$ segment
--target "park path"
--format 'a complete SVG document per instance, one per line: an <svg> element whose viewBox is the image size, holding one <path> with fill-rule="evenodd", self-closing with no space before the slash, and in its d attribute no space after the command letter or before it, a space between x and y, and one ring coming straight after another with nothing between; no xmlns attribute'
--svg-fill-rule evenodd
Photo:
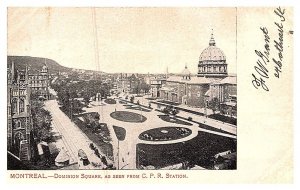
<svg viewBox="0 0 300 190"><path fill-rule="evenodd" d="M87 112L98 112L102 121L106 123L110 131L114 153L114 158L117 169L136 169L137 165L136 160L136 148L138 143L151 144L169 144L183 142L191 139L197 136L199 131L201 131L216 134L222 136L233 138L236 138L236 136L203 129L198 127L198 124L191 122L192 126L186 126L179 124L167 122L160 119L156 116L163 114L153 110L150 112L145 112L138 110L131 109L127 109L121 104L117 100L117 104L107 104L103 103L91 102L91 105L99 105L97 106L92 106L88 108L83 108ZM178 127L185 127L191 129L192 133L188 136L184 138L174 140L166 141L147 141L139 139L139 135L144 131L156 128L165 127L167 126ZM133 123L120 121L113 118L109 114L115 111L128 111L136 113L141 114L147 118L146 122L140 123ZM113 128L113 125L120 127L123 127L126 131L126 136L123 141L119 141L117 138Z"/></svg>

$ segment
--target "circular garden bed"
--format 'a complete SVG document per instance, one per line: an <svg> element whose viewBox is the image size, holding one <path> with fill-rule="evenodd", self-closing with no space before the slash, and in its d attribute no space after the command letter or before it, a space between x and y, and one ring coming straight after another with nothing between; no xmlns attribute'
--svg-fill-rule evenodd
<svg viewBox="0 0 300 190"><path fill-rule="evenodd" d="M192 132L190 129L182 127L162 127L158 128L152 129L145 131L139 135L139 139L149 141L166 141L180 139L189 136Z"/></svg>
<svg viewBox="0 0 300 190"><path fill-rule="evenodd" d="M109 98L110 99L105 99L104 102L108 104L116 104L116 100Z"/></svg>
<svg viewBox="0 0 300 190"><path fill-rule="evenodd" d="M147 119L146 117L140 114L135 113L126 111L115 111L110 114L111 117L117 120L127 122L140 123L146 121Z"/></svg>

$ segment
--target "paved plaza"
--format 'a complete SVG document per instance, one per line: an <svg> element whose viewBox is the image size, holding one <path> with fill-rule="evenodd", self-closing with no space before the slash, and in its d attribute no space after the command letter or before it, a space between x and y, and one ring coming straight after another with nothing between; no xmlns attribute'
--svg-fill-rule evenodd
<svg viewBox="0 0 300 190"><path fill-rule="evenodd" d="M137 169L136 156L136 148L138 143L147 144L169 144L183 142L190 140L197 136L199 131L220 135L225 137L236 138L236 127L231 125L201 116L193 115L193 120L202 123L215 127L234 134L235 135L226 134L200 128L197 123L189 121L190 126L186 126L175 123L170 123L159 118L158 116L163 114L161 112L155 111L156 105L152 104L153 109L149 109L149 112L142 111L137 109L126 109L128 104L132 107L137 107L139 106L131 103L121 104L119 98L113 97L117 103L115 104L106 104L103 100L102 102L94 101L89 104L88 108L84 108L85 113L94 112L98 112L100 115L100 123L107 123L108 129L109 129L112 141L114 159L112 160L117 169ZM65 147L67 150L71 158L71 163L78 163L80 169L101 169L101 160L97 157L89 147L91 141L59 108L59 106L56 100L50 100L45 102L45 108L51 112L53 119L53 129L63 137L57 144L58 148ZM155 141L143 140L139 138L139 135L148 130L162 127L185 127L191 130L191 133L187 136L178 139L165 141ZM110 114L117 111L125 111L140 114L147 118L144 122L125 122L112 118ZM91 165L83 166L77 156L79 148L80 149L84 150L87 154L90 160L100 164L100 166L96 167ZM125 140L119 141L113 128L113 126L121 127L126 130ZM144 97L137 97L141 104L145 106L150 104L145 95ZM182 111L181 110L178 115L186 118L192 114ZM100 154L104 155L101 151Z"/></svg>

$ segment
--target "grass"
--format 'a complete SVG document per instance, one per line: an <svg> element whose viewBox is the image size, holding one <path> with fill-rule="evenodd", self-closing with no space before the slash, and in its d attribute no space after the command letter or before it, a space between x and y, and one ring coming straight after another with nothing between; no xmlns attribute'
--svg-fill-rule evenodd
<svg viewBox="0 0 300 190"><path fill-rule="evenodd" d="M108 104L116 104L116 100L109 98L107 99L105 99L104 102Z"/></svg>
<svg viewBox="0 0 300 190"><path fill-rule="evenodd" d="M139 138L143 140L154 141L162 141L173 140L183 138L191 134L192 132L190 129L181 127L161 127L159 128L151 129L144 132L139 135Z"/></svg>
<svg viewBox="0 0 300 190"><path fill-rule="evenodd" d="M147 112L151 112L151 110L143 108L144 107L138 106L140 107L134 106L126 106L126 109L139 110L140 111Z"/></svg>
<svg viewBox="0 0 300 190"><path fill-rule="evenodd" d="M191 126L192 124L178 119L174 117L171 118L170 116L166 115L158 115L159 118L167 122L174 123L182 125L187 125Z"/></svg>
<svg viewBox="0 0 300 190"><path fill-rule="evenodd" d="M118 139L118 140L123 141L125 139L126 135L126 130L122 127L114 126L113 124L113 128L115 132Z"/></svg>
<svg viewBox="0 0 300 190"><path fill-rule="evenodd" d="M227 123L234 125L237 125L237 119L235 118L230 117L218 114L211 114L213 115L209 115L208 117L213 119L221 121Z"/></svg>
<svg viewBox="0 0 300 190"><path fill-rule="evenodd" d="M231 138L221 136L214 134L199 131L198 136L188 141L179 143L169 144L161 144L157 145L149 144L137 144L137 167L139 168L141 165L146 166L152 165L157 169L168 166L184 162L188 162L190 166L198 165L208 169L212 169L213 165L213 156L218 153L229 150L236 151L236 140Z"/></svg>
<svg viewBox="0 0 300 190"><path fill-rule="evenodd" d="M156 102L166 103L165 104L173 105L177 106L181 104L180 103L176 103L171 101L164 100L160 100Z"/></svg>
<svg viewBox="0 0 300 190"><path fill-rule="evenodd" d="M116 111L114 112L113 112L109 115L113 118L121 121L127 122L140 123L146 121L147 119L146 117L140 114L135 113L126 111Z"/></svg>
<svg viewBox="0 0 300 190"><path fill-rule="evenodd" d="M135 105L146 108L147 109L151 109L151 110L154 108L149 108L149 106L145 106L145 105L135 103L128 100L120 99L121 102L122 100L122 104L125 104L126 102L130 104L127 105Z"/></svg>
<svg viewBox="0 0 300 190"><path fill-rule="evenodd" d="M225 134L236 135L229 132L225 131L224 130L213 127L200 123L199 122L199 127L204 129L213 131L218 132L220 132Z"/></svg>
<svg viewBox="0 0 300 190"><path fill-rule="evenodd" d="M235 135L235 134L225 131L221 129L216 128L202 123L195 121L191 121L198 124L199 126L199 128L201 128L212 131L219 132L226 134ZM187 120L187 118L182 117L178 116L176 117L181 118Z"/></svg>

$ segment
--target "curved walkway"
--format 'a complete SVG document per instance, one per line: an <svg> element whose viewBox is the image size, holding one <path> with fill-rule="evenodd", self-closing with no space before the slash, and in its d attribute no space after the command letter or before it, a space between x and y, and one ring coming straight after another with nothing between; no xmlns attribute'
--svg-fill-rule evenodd
<svg viewBox="0 0 300 190"><path fill-rule="evenodd" d="M232 138L236 138L236 136L203 129L198 127L198 124L191 122L192 126L183 126L192 130L192 133L188 136L180 139L165 141L150 141L142 140L138 138L141 133L150 129L158 128L172 125L172 127L182 127L182 125L167 122L160 119L158 117L161 113L153 110L150 112L145 112L138 110L129 110L132 112L136 113L141 114L147 118L146 122L140 123L130 123L117 120L111 117L110 114L115 111L129 111L128 109L117 101L117 104L109 105L103 105L88 108L84 108L86 112L99 112L101 118L103 122L107 123L111 136L112 140L112 144L114 148L114 159L116 163L117 168L121 169L136 169L136 146L138 143L151 144L169 144L182 142L187 141L192 139L198 135L198 131L201 131L215 134ZM123 141L119 141L117 138L112 125L123 127L126 131L126 136ZM100 105L92 101L91 105ZM128 103L129 106L132 103Z"/></svg>

